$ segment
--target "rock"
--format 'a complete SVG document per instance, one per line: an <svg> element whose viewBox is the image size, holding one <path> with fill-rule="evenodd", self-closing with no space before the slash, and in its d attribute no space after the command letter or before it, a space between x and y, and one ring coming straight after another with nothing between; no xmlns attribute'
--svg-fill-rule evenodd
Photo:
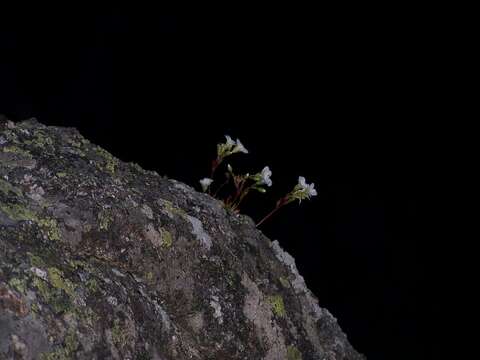
<svg viewBox="0 0 480 360"><path fill-rule="evenodd" d="M83 138L74 128L47 127L34 120L14 124L5 120L0 125L0 277L0 359L236 359L295 360L364 359L351 346L331 314L320 306L298 272L292 257L258 231L249 217L229 213L220 202L181 183L142 169L135 164L121 162L106 151Z"/></svg>

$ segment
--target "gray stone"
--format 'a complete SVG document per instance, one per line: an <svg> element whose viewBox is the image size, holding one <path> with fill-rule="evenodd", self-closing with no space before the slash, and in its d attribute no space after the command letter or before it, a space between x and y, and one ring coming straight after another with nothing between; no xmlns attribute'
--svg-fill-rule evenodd
<svg viewBox="0 0 480 360"><path fill-rule="evenodd" d="M220 202L183 184L144 170L135 164L125 163L85 139L73 128L46 127L33 119L15 124L2 120L0 127L0 359L202 359L289 360L364 359L351 346L332 315L320 307L316 298L308 289L291 256L257 230L250 218L228 212Z"/></svg>

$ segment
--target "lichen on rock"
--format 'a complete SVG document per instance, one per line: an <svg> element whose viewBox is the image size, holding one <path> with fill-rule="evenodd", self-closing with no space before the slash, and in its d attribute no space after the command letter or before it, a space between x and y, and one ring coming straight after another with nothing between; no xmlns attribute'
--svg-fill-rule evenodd
<svg viewBox="0 0 480 360"><path fill-rule="evenodd" d="M299 273L291 256L257 230L249 217L230 213L216 200L181 183L142 169L137 165L123 163L105 150L83 138L75 129L44 126L33 119L16 124L2 122L0 128L0 359L209 359L300 360L364 359L351 346L331 314L320 307Z"/></svg>

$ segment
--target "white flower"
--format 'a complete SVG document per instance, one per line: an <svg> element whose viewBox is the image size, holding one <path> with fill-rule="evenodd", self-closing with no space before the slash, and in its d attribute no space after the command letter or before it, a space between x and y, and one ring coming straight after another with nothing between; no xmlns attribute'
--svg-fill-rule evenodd
<svg viewBox="0 0 480 360"><path fill-rule="evenodd" d="M259 184L265 184L270 187L271 185L272 187L272 181L270 178L272 174L272 172L267 165L266 167L264 167L260 174L261 179L260 180Z"/></svg>
<svg viewBox="0 0 480 360"><path fill-rule="evenodd" d="M248 154L248 151L243 145L238 138L237 138L235 147L233 148L232 153L242 152L243 153Z"/></svg>
<svg viewBox="0 0 480 360"><path fill-rule="evenodd" d="M305 178L301 176L300 176L298 180L298 185L300 190L304 192L307 198L310 198L311 196L315 196L317 195L317 191L314 188L314 183L308 184L306 182Z"/></svg>
<svg viewBox="0 0 480 360"><path fill-rule="evenodd" d="M306 179L304 177L300 176L299 175L298 182L299 186L303 189L305 189L308 185L306 183Z"/></svg>
<svg viewBox="0 0 480 360"><path fill-rule="evenodd" d="M208 178L204 178L200 180L200 183L204 192L206 191L213 181L212 179Z"/></svg>
<svg viewBox="0 0 480 360"><path fill-rule="evenodd" d="M233 141L231 137L225 134L226 142L227 143L223 143L217 144L217 155L219 159L222 159L233 154L241 152L247 154L248 154L248 151L239 140Z"/></svg>
<svg viewBox="0 0 480 360"><path fill-rule="evenodd" d="M227 140L226 144L228 147L232 147L236 145L236 142L232 140L230 136L226 135L225 136L226 140Z"/></svg>

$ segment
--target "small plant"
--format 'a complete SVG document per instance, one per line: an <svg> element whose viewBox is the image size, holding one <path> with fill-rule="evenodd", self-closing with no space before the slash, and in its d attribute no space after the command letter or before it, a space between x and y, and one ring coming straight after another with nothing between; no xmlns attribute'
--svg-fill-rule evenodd
<svg viewBox="0 0 480 360"><path fill-rule="evenodd" d="M226 176L228 181L229 179L233 179L233 183L235 187L235 191L234 194L229 196L225 201L225 205L234 211L238 209L241 203L248 193L253 190L262 193L266 192L265 186L271 187L272 181L270 178L272 173L267 165L262 171L253 175L248 174L242 175L235 175L230 164L227 165L228 172Z"/></svg>
<svg viewBox="0 0 480 360"><path fill-rule="evenodd" d="M233 141L230 136L225 135L226 142L217 144L217 155L216 159L212 161L210 177L201 179L200 183L203 191L217 197L220 191L228 184L232 182L234 189L233 193L225 197L223 201L226 207L233 211L238 212L241 204L247 195L252 191L256 191L262 193L266 193L268 187L272 187L272 172L267 165L259 172L252 175L248 174L235 174L231 165L227 163L227 172L225 172L225 179L212 194L212 186L216 172L219 167L227 157L237 153L241 153L248 154L248 151L239 140ZM268 219L282 207L296 200L300 202L305 199L309 199L317 194L313 183L307 184L305 178L300 176L293 190L277 201L275 208L257 223L257 227Z"/></svg>
<svg viewBox="0 0 480 360"><path fill-rule="evenodd" d="M275 208L269 213L261 220L257 223L257 227L261 225L265 221L269 218L282 207L298 199L300 204L303 199L309 199L313 196L317 196L317 192L314 188L314 183L307 184L304 177L300 176L298 180L298 184L294 188L293 190L283 197L277 201Z"/></svg>
<svg viewBox="0 0 480 360"><path fill-rule="evenodd" d="M230 136L226 135L226 143L217 144L217 158L212 162L211 173L211 178L213 178L216 170L226 157L230 156L236 153L243 153L248 154L248 151L243 145L237 137L237 141L233 141Z"/></svg>

